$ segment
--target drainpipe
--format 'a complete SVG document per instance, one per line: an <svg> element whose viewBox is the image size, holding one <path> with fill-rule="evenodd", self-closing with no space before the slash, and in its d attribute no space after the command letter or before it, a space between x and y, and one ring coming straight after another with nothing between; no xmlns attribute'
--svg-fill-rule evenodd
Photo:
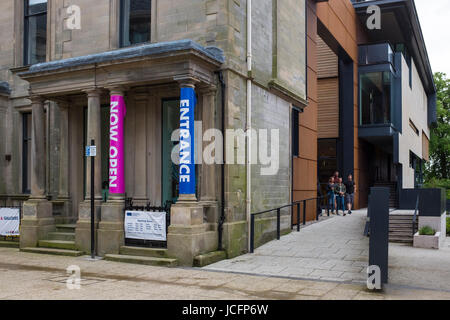
<svg viewBox="0 0 450 320"><path fill-rule="evenodd" d="M252 139L251 135L252 129L252 65L252 16L251 18L252 10L252 0L247 0L247 118L246 120L247 126L246 130L247 134L247 167L246 188L247 186L246 205L247 220L248 230L248 249L250 252L250 228L251 206L251 165L252 161L251 157L252 153Z"/></svg>
<svg viewBox="0 0 450 320"><path fill-rule="evenodd" d="M225 151L226 153L225 141L223 141L223 163L221 167L221 215L219 220L218 231L218 250L221 251L223 250L223 225L225 221ZM225 96L226 86L225 82L223 78L223 72L219 70L218 74L221 87L221 105L222 115L221 124L223 136L225 137Z"/></svg>

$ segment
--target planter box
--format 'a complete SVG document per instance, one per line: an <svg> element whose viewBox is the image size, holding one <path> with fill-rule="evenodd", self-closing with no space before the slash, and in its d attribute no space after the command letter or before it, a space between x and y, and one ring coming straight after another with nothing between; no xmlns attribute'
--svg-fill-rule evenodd
<svg viewBox="0 0 450 320"><path fill-rule="evenodd" d="M431 249L439 249L440 245L441 234L442 233L438 232L433 236L429 236L421 235L420 236L418 231L414 236L414 247L420 248Z"/></svg>

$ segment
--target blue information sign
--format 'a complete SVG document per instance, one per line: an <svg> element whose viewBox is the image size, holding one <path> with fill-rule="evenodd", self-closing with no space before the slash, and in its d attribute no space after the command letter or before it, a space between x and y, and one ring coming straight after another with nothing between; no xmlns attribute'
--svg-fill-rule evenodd
<svg viewBox="0 0 450 320"><path fill-rule="evenodd" d="M194 154L195 146L195 124L194 113L196 101L195 92L194 88L186 87L181 88L180 103L180 155L179 178L179 185L180 195L189 195L196 194L196 178Z"/></svg>

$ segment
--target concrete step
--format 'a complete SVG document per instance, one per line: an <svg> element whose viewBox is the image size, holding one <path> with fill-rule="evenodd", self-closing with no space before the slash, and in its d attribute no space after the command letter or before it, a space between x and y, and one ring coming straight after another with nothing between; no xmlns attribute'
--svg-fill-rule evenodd
<svg viewBox="0 0 450 320"><path fill-rule="evenodd" d="M39 247L44 248L51 248L67 250L76 250L76 248L75 241L70 241L52 240L40 240L39 243Z"/></svg>
<svg viewBox="0 0 450 320"><path fill-rule="evenodd" d="M49 240L53 240L70 241L75 241L75 233L59 232L52 232L48 234L48 235Z"/></svg>
<svg viewBox="0 0 450 320"><path fill-rule="evenodd" d="M55 226L56 228L56 232L71 233L75 233L76 228L76 224L60 224Z"/></svg>
<svg viewBox="0 0 450 320"><path fill-rule="evenodd" d="M167 249L153 248L134 247L130 246L122 246L120 249L120 254L122 255L135 256L145 257L162 258L169 258Z"/></svg>
<svg viewBox="0 0 450 320"><path fill-rule="evenodd" d="M80 251L59 249L47 248L35 247L37 248L23 248L19 251L31 253L46 254L53 255L68 256L75 257L82 256L84 253Z"/></svg>
<svg viewBox="0 0 450 320"><path fill-rule="evenodd" d="M178 259L164 258L147 257L141 256L121 255L109 254L105 255L105 260L110 261L126 263L146 265L153 266L176 267L178 264Z"/></svg>
<svg viewBox="0 0 450 320"><path fill-rule="evenodd" d="M19 248L20 245L18 241L0 241L0 247L13 248Z"/></svg>

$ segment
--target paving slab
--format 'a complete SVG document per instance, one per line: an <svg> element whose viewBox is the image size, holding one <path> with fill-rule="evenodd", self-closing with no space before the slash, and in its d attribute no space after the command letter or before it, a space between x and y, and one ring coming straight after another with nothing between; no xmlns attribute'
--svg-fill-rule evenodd
<svg viewBox="0 0 450 320"><path fill-rule="evenodd" d="M295 231L282 237L280 241L272 241L256 249L254 254L248 254L232 259L207 266L204 270L214 270L239 272L251 274L266 275L274 275L319 280L346 282L365 282L365 274L361 275L361 271L367 267L368 261L369 239L363 235L367 214L367 210L359 210L348 216L333 216L322 221L303 227L299 233Z"/></svg>

